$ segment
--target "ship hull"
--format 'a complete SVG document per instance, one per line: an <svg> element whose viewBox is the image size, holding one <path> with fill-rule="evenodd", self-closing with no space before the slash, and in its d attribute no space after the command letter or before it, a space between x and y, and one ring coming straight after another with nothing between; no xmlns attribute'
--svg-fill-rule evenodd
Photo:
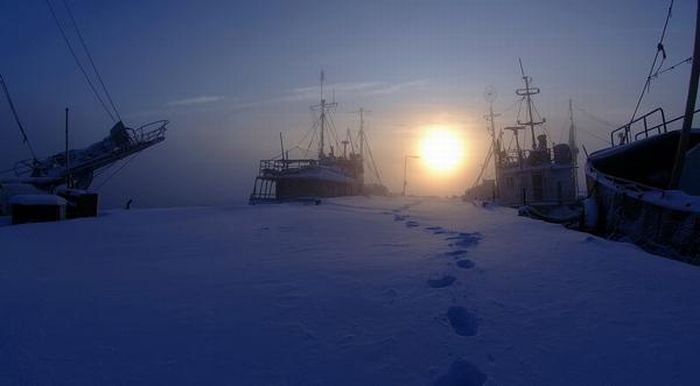
<svg viewBox="0 0 700 386"><path fill-rule="evenodd" d="M363 194L364 186L359 161L351 163L342 161L336 162L326 162L326 165L320 165L314 160L286 160L282 161L261 161L261 171L255 182L254 188L250 198L251 203L266 201L284 201L358 195Z"/></svg>
<svg viewBox="0 0 700 386"><path fill-rule="evenodd" d="M595 220L590 223L591 231L607 238L632 242L650 252L700 266L700 197L678 190L668 190L663 188L667 182L664 177L670 174L671 161L667 150L673 149L677 142L677 132L671 132L641 142L627 145L620 149L609 149L591 154L586 166L586 174L589 197L593 213L587 213L587 217ZM700 132L695 131L692 142L700 142Z"/></svg>
<svg viewBox="0 0 700 386"><path fill-rule="evenodd" d="M278 178L276 181L276 198L279 200L288 200L298 198L318 197L321 198L358 195L362 193L362 183L351 181L336 181L310 177L297 177L295 178Z"/></svg>

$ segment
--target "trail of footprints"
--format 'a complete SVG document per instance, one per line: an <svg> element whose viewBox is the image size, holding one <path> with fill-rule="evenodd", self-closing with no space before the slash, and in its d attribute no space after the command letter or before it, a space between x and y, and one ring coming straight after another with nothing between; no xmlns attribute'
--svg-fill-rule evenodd
<svg viewBox="0 0 700 386"><path fill-rule="evenodd" d="M448 242L450 250L441 254L441 256L454 259L456 267L462 269L471 269L476 266L475 262L465 257L469 249L477 245L481 239L481 234L477 232L453 232L438 226L427 226L422 228L437 236L447 235L444 240ZM447 373L438 377L434 383L435 386L454 385L481 386L485 384L488 378L478 367L461 358L453 361ZM477 334L479 326L479 317L464 306L454 305L449 307L445 315L452 329L457 336L470 337ZM393 214L395 222L403 222L407 228L420 228L421 224L413 220L409 220L409 216L402 212L419 203L407 204L386 214ZM426 281L428 288L441 289L452 286L457 280L455 276L448 274L442 274L430 278Z"/></svg>

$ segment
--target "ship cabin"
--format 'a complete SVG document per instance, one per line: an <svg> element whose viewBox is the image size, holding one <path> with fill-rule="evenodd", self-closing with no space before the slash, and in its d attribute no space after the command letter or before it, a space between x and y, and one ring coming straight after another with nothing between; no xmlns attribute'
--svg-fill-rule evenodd
<svg viewBox="0 0 700 386"><path fill-rule="evenodd" d="M531 150L523 150L519 148L512 150L502 150L497 154L496 165L497 192L496 194L498 203L506 206L517 207L534 204L557 205L573 203L577 199L576 182L576 166L570 146L566 144L557 144L549 148L546 135L539 135L537 146Z"/></svg>

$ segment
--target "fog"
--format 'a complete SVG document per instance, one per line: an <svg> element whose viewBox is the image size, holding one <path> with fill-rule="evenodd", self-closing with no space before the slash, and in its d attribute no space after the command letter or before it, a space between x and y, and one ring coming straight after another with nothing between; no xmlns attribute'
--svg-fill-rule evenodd
<svg viewBox="0 0 700 386"><path fill-rule="evenodd" d="M439 125L457 130L467 146L462 165L449 175L435 175L419 161L411 166L409 192L434 196L461 194L473 181L488 150L486 87L493 87L499 94L494 103L499 127L513 125L517 115L515 89L523 87L517 60L521 57L535 85L543 90L535 99L552 141L566 141L568 123L568 99L573 98L579 139L589 152L605 146L609 131L629 119L656 49L667 5L663 1L640 7L639 2L517 1L479 1L267 2L256 4L221 1L155 1L93 2L77 0L69 2L97 65L126 124L133 127L158 119L170 119L166 141L138 155L122 168L120 163L93 182L105 207L119 207L132 198L136 207L215 205L246 201L260 160L279 154L279 132L289 146L297 144L314 121L309 107L319 101L319 72L325 69L327 97L332 93L339 105L333 119L339 135L359 127L359 108L367 109L366 127L384 183L393 191L401 191L404 155L416 153L424 128ZM0 14L0 42L4 53L1 69L36 152L41 158L63 150L63 111L71 109L71 147L83 147L106 136L113 123L102 111L69 53L44 1L6 1ZM640 112L661 105L670 117L682 113L689 67L686 63L654 80ZM693 1L678 1L664 42L669 66L691 56ZM0 99L0 169L10 168L17 160L30 158L4 98Z"/></svg>

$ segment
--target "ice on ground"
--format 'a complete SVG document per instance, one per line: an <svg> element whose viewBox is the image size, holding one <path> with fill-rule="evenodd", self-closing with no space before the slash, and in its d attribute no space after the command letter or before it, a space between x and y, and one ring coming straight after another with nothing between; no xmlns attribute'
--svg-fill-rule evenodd
<svg viewBox="0 0 700 386"><path fill-rule="evenodd" d="M700 352L700 304L695 293L700 276L698 268L648 254L631 245L608 241L516 215L513 210L481 207L455 200L382 198L347 198L324 201L320 206L292 204L109 212L99 218L0 227L0 384L89 384L384 385L590 385L595 384L626 385L695 384L697 379L696 358Z"/></svg>

